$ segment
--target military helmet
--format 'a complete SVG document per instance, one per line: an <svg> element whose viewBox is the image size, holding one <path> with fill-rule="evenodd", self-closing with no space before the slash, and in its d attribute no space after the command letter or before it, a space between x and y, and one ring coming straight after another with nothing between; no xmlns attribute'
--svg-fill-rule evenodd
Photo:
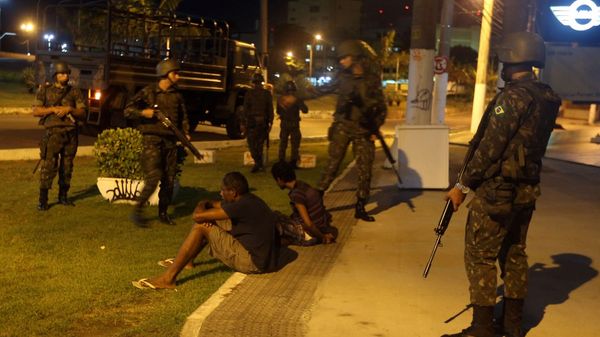
<svg viewBox="0 0 600 337"><path fill-rule="evenodd" d="M173 59L166 59L159 62L156 67L156 72L157 76L162 77L166 77L170 72L174 71L178 71L180 70L180 66L178 62Z"/></svg>
<svg viewBox="0 0 600 337"><path fill-rule="evenodd" d="M71 72L71 70L68 64L64 62L57 62L53 64L53 76L54 76L58 73L63 73L70 74Z"/></svg>
<svg viewBox="0 0 600 337"><path fill-rule="evenodd" d="M297 91L297 87L294 81L287 81L284 86L284 91L287 92Z"/></svg>
<svg viewBox="0 0 600 337"><path fill-rule="evenodd" d="M336 49L338 58L342 58L347 56L362 57L371 59L375 59L377 56L376 52L365 42L361 40L346 40L339 44Z"/></svg>
<svg viewBox="0 0 600 337"><path fill-rule="evenodd" d="M264 78L262 74L258 73L255 73L252 78L252 83L259 84L264 82Z"/></svg>
<svg viewBox="0 0 600 337"><path fill-rule="evenodd" d="M524 31L522 32L517 32L506 35L498 49L498 57L500 62L507 64L513 64L526 63L539 68L543 68L545 64L545 45L542 37L534 33Z"/></svg>

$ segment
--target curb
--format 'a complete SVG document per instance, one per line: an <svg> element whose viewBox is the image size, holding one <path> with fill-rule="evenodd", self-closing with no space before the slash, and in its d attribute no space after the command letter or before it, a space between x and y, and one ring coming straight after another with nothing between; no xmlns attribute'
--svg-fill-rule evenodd
<svg viewBox="0 0 600 337"><path fill-rule="evenodd" d="M231 294L235 287L241 283L245 279L246 275L242 273L235 272L227 279L223 285L195 310L192 314L188 316L180 333L180 337L194 337L199 336L202 326L206 318L212 313L214 309L220 305L224 298Z"/></svg>
<svg viewBox="0 0 600 337"><path fill-rule="evenodd" d="M31 115L32 113L32 108L30 107L0 107L0 114L26 114Z"/></svg>

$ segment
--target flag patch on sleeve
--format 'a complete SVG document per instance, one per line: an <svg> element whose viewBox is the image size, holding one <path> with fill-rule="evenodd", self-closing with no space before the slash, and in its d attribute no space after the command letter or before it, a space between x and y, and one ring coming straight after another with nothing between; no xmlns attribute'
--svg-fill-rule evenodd
<svg viewBox="0 0 600 337"><path fill-rule="evenodd" d="M503 115L505 112L504 108L500 105L494 108L494 111L496 115Z"/></svg>

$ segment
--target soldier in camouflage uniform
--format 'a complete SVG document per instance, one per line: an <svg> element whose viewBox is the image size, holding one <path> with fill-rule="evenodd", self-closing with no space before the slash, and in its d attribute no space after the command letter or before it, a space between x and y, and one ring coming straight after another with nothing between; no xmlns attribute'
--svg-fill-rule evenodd
<svg viewBox="0 0 600 337"><path fill-rule="evenodd" d="M302 99L298 98L295 94L297 89L295 83L291 81L286 82L284 90L285 94L278 98L276 111L281 120L280 127L279 161L285 161L285 155L289 138L291 141L291 153L290 164L295 168L297 168L297 162L299 158L299 149L301 140L300 121L300 111L303 113L308 113L308 108Z"/></svg>
<svg viewBox="0 0 600 337"><path fill-rule="evenodd" d="M263 88L264 77L260 74L255 74L253 80L254 88L246 92L243 105L242 126L242 130L246 132L248 146L252 157L255 163L251 171L253 174L263 169L263 147L270 132L274 116L273 109L273 99L270 91Z"/></svg>
<svg viewBox="0 0 600 337"><path fill-rule="evenodd" d="M328 131L328 138L330 142L328 150L329 159L317 188L323 192L327 189L336 176L349 144L352 144L358 175L357 202L355 206L355 218L367 221L376 220L366 212L365 207L370 194L370 186L375 147L374 142L376 138L374 134L384 122L387 112L384 96L381 87L379 70L374 60L376 55L372 48L362 40L347 40L338 45L337 52L342 69L331 84L317 89L318 94L333 93L338 93L338 98L334 115L334 120Z"/></svg>
<svg viewBox="0 0 600 337"><path fill-rule="evenodd" d="M40 144L41 158L40 188L38 210L43 211L48 210L48 192L57 173L59 177L58 183L59 187L58 199L59 204L74 206L74 205L67 197L73 170L73 161L76 154L78 143L78 133L76 119L84 116L86 105L85 100L80 90L69 85L70 68L66 63L58 62L53 65L53 75L54 83L41 86L36 95L36 99L33 108L33 115L41 118L39 123L45 127L45 134Z"/></svg>
<svg viewBox="0 0 600 337"><path fill-rule="evenodd" d="M543 68L545 59L544 40L534 33L520 32L507 35L498 51L499 60L503 63L502 77L506 82L506 86L489 104L470 146L475 146L473 156L468 162L464 173L460 180L447 196L453 202L455 211L463 201L469 190L475 190L475 195L471 203L466 228L464 260L469 281L470 299L474 309L472 325L460 333L442 336L464 337L494 337L493 310L496 301L497 274L496 260L499 264L504 285L504 313L502 323L504 336L519 337L523 335L521 326L523 303L527 290L527 256L525 251L527 231L540 190L539 186L542 158L555 123L561 101L549 86L538 82L531 67Z"/></svg>
<svg viewBox="0 0 600 337"><path fill-rule="evenodd" d="M142 227L148 227L147 220L143 216L143 208L154 191L160 181L158 212L160 221L165 224L175 225L174 221L170 218L167 212L173 193L174 182L177 170L177 140L174 134L153 115L156 108L161 111L189 138L189 126L186 109L182 95L178 91L176 85L179 79L179 65L174 59L160 61L156 67L156 73L159 78L158 83L148 85L135 95L125 108L125 116L138 122L137 128L143 135L144 150L142 156L142 167L144 174L144 187L138 198L137 204L131 218L135 225Z"/></svg>

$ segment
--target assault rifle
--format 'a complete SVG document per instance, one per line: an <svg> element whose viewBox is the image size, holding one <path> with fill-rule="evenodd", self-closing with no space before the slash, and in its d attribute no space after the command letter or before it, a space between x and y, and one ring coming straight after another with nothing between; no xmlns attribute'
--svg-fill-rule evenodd
<svg viewBox="0 0 600 337"><path fill-rule="evenodd" d="M423 273L423 277L427 278L430 269L437 250L442 244L441 239L448 227L450 222L453 215L454 209L452 202L452 200L448 199L445 204L443 211L437 226L434 230L436 234L436 239L431 253ZM470 146L459 174L457 180L459 183L468 163L472 157L474 152L475 146Z"/></svg>
<svg viewBox="0 0 600 337"><path fill-rule="evenodd" d="M371 131L372 134L376 136L380 143L383 151L387 159L390 163L400 185L403 183L400 174L395 166L396 161L393 157L391 152L380 130L375 124L374 118L377 114L377 107L372 107L367 116L367 125L362 125L368 127Z"/></svg>
<svg viewBox="0 0 600 337"><path fill-rule="evenodd" d="M157 117L160 122L173 132L177 139L188 149L192 152L192 153L198 160L202 160L204 157L179 129L172 122L163 112L158 109L157 105L153 105L154 112L154 116Z"/></svg>
<svg viewBox="0 0 600 337"><path fill-rule="evenodd" d="M380 131L380 130L377 129L374 133L374 134L380 142L382 149L391 165L394 172L395 173L398 180L399 184L403 184L400 174L395 166L396 162L396 160L394 159L388 146Z"/></svg>
<svg viewBox="0 0 600 337"><path fill-rule="evenodd" d="M441 239L448 227L454 211L454 208L451 199L447 200L437 226L434 230L436 234L436 239L431 253L423 273L423 278L427 277L437 250L442 244ZM469 144L469 147L457 179L459 183L466 169L467 164L470 162L483 136L483 134L487 126L492 109L495 106L495 102L498 96L498 94L488 105L479 125L477 131Z"/></svg>

